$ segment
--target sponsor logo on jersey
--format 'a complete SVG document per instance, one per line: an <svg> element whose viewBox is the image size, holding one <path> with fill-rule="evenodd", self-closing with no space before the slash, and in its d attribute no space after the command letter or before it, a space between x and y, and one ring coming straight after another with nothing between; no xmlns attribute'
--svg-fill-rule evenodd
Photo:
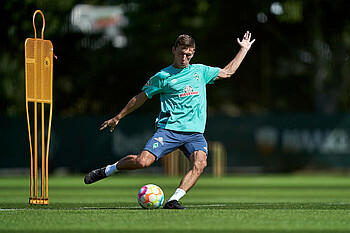
<svg viewBox="0 0 350 233"><path fill-rule="evenodd" d="M179 94L179 97L184 97L192 95L198 95L199 93L198 91L194 91L193 87L188 85L184 88L183 92L184 90L184 93Z"/></svg>

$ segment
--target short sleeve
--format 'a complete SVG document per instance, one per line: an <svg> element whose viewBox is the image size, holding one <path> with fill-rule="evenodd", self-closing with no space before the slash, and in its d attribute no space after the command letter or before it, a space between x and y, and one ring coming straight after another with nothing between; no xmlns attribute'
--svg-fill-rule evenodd
<svg viewBox="0 0 350 233"><path fill-rule="evenodd" d="M215 79L218 75L220 70L220 68L216 67L212 67L203 65L203 68L204 76L206 84L213 84L215 80Z"/></svg>
<svg viewBox="0 0 350 233"><path fill-rule="evenodd" d="M143 86L142 91L145 91L146 96L151 99L154 96L152 95L158 94L163 92L164 84L164 75L161 74L161 72L159 72L156 74L148 80L146 84Z"/></svg>

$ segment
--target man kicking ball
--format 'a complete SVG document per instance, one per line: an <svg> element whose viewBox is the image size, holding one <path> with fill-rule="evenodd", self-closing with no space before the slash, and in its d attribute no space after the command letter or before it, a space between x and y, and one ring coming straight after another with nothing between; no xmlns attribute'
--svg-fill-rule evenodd
<svg viewBox="0 0 350 233"><path fill-rule="evenodd" d="M251 34L248 30L241 41L237 37L237 41L241 48L233 60L224 69L198 64L189 64L195 53L195 41L190 35L180 35L176 40L172 50L174 57L173 64L161 70L148 80L139 94L133 97L118 115L102 124L100 130L110 126L110 132L112 132L121 119L144 104L147 99L151 99L156 94L160 94L161 110L156 122L157 130L139 155L127 155L114 164L94 170L87 174L84 180L85 184L90 184L112 175L119 170L130 170L146 168L157 160L175 150L180 149L190 161L190 169L181 181L179 186L173 195L163 207L165 209L187 209L180 205L178 201L194 186L207 164L207 158L208 150L206 140L203 135L205 129L207 113L206 88L206 84L211 84L217 80L230 78L235 72L240 65L255 40L251 40Z"/></svg>

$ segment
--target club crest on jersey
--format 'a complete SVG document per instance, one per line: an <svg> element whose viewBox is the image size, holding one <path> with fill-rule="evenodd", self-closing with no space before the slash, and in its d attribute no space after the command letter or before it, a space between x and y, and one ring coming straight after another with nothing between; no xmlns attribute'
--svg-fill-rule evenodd
<svg viewBox="0 0 350 233"><path fill-rule="evenodd" d="M194 73L194 76L197 81L199 80L199 75L196 73Z"/></svg>
<svg viewBox="0 0 350 233"><path fill-rule="evenodd" d="M199 93L198 91L194 91L193 87L189 85L188 85L184 88L183 92L184 90L184 93L179 94L179 97L184 97L192 95L198 95Z"/></svg>

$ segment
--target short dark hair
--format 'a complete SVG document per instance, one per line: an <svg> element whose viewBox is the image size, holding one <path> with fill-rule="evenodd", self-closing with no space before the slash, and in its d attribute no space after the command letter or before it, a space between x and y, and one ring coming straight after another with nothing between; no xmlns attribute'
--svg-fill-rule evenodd
<svg viewBox="0 0 350 233"><path fill-rule="evenodd" d="M186 34L181 34L183 35L179 35L174 44L174 46L175 50L178 46L182 46L192 48L196 49L195 48L195 41L191 36Z"/></svg>

